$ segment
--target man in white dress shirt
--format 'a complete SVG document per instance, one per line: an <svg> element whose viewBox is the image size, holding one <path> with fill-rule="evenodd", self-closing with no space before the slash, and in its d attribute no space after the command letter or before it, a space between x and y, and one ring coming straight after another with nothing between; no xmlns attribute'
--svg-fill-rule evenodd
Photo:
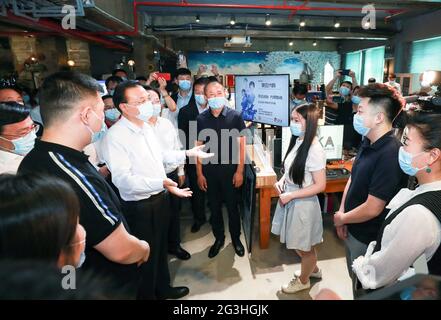
<svg viewBox="0 0 441 320"><path fill-rule="evenodd" d="M148 123L152 128L160 144L164 151L181 150L182 148L179 138L178 132L171 122L170 120L163 118L159 116L161 111L160 94L158 91L150 87L144 86L144 87L151 96L151 100L153 107L153 116L150 118ZM186 250L181 247L180 228L179 214L181 209L181 199L174 195L170 195L169 199L170 201L171 211L168 241L168 252L173 255L182 260L187 260L191 258L191 256ZM164 167L168 178L169 178L178 183L179 188L183 186L185 182L184 164L173 163L171 164L165 164Z"/></svg>
<svg viewBox="0 0 441 320"><path fill-rule="evenodd" d="M16 173L19 166L24 157L34 146L36 135L38 128L34 123L30 117L30 107L14 102L0 102L0 173Z"/></svg>
<svg viewBox="0 0 441 320"><path fill-rule="evenodd" d="M124 201L125 215L134 234L149 242L152 252L151 257L143 268L147 268L143 274L142 286L147 295L141 298L152 299L178 299L190 293L188 287L171 287L167 255L167 236L170 220L168 193L181 197L190 197L193 193L188 189L179 189L176 183L167 177L164 164L184 164L186 156L200 156L204 158L211 156L201 151L201 147L196 147L190 150L164 152L152 128L147 123L153 114L153 106L151 102L151 96L142 86L135 82L129 81L119 85L116 89L113 97L115 106L122 112L122 118L113 126L109 130L101 145L104 159L112 175L112 181L119 190L121 197Z"/></svg>
<svg viewBox="0 0 441 320"><path fill-rule="evenodd" d="M401 93L401 85L397 82L396 81L396 75L392 73L388 77L388 82L384 83L394 88L400 93Z"/></svg>

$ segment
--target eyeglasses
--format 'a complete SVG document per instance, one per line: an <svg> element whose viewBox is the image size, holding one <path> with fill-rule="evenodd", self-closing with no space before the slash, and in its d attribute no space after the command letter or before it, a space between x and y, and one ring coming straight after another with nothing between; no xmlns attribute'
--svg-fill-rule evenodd
<svg viewBox="0 0 441 320"><path fill-rule="evenodd" d="M3 136L2 138L7 140L9 141L19 139L27 135L31 132L33 131L36 133L39 131L40 127L40 125L33 123L32 125L20 131L19 133L15 134L3 134ZM27 131L24 131L25 130Z"/></svg>

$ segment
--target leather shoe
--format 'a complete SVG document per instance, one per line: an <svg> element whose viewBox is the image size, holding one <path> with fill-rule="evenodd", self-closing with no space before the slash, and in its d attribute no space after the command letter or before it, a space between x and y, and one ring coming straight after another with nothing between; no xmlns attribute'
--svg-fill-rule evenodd
<svg viewBox="0 0 441 320"><path fill-rule="evenodd" d="M176 256L178 259L183 260L189 260L191 257L190 253L188 252L179 245L175 250L169 250L169 254Z"/></svg>
<svg viewBox="0 0 441 320"><path fill-rule="evenodd" d="M233 242L233 246L235 251L238 256L243 257L245 252L245 250L240 240L236 240L234 241Z"/></svg>
<svg viewBox="0 0 441 320"><path fill-rule="evenodd" d="M170 287L165 293L156 295L158 296L156 297L161 300L168 299L178 299L183 297L189 294L189 288L187 287L181 286L183 287Z"/></svg>
<svg viewBox="0 0 441 320"><path fill-rule="evenodd" d="M200 230L201 226L205 223L204 222L200 223L201 222L196 222L192 225L191 230L192 233L196 233Z"/></svg>
<svg viewBox="0 0 441 320"><path fill-rule="evenodd" d="M216 240L212 247L210 249L208 255L209 258L213 258L214 257L218 254L220 250L224 245L224 240Z"/></svg>

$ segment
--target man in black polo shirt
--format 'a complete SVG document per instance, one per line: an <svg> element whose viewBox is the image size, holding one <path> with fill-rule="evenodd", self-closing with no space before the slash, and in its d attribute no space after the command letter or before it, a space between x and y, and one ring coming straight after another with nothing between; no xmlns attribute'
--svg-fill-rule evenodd
<svg viewBox="0 0 441 320"><path fill-rule="evenodd" d="M240 218L238 208L237 194L243 182L243 173L245 154L245 138L242 131L245 127L244 121L239 113L229 108L225 95L224 87L218 81L211 81L205 87L205 94L210 109L202 113L197 117L198 145L206 143L215 156L204 165L198 159L197 166L197 176L199 188L207 193L211 215L210 221L216 241L209 251L208 257L212 258L217 255L224 244L225 237L222 210L222 199L226 203L229 219L229 228L235 252L240 256L244 256L244 248L240 241Z"/></svg>
<svg viewBox="0 0 441 320"><path fill-rule="evenodd" d="M135 291L138 279L137 266L147 261L150 249L146 242L130 235L126 222L122 214L118 198L111 188L88 160L82 150L89 144L96 141L102 135L104 123L104 105L99 94L100 86L92 77L72 72L61 72L50 76L45 80L40 90L41 113L46 126L41 141L37 141L34 148L24 159L19 168L18 173L33 172L46 173L57 177L67 182L72 186L80 201L80 222L87 232L85 269L90 268L99 274L111 277L120 288L129 287Z"/></svg>
<svg viewBox="0 0 441 320"><path fill-rule="evenodd" d="M204 92L205 87L209 80L207 77L197 79L193 86L194 91L193 94L194 99L190 99L189 104L184 107L179 111L178 120L178 127L180 131L180 136L181 144L186 148L191 148L197 139L194 135L197 133L196 128L196 120L199 114L208 110L208 103L205 97ZM191 229L191 232L195 233L199 231L201 226L206 222L205 207L205 194L198 186L197 182L196 165L191 163L187 160L185 167L185 171L189 181L190 189L194 192L191 201L194 222Z"/></svg>
<svg viewBox="0 0 441 320"><path fill-rule="evenodd" d="M358 257L365 254L368 244L375 240L386 214L386 205L405 184L406 178L401 171L398 160L398 154L400 143L393 133L392 125L404 106L404 101L400 94L394 89L382 84L374 84L360 88L359 93L361 100L358 111L354 118L354 129L365 138L355 160L350 178L345 188L340 209L334 216L334 222L339 237L345 240L347 251L347 260L349 273L353 279L352 268L352 262Z"/></svg>

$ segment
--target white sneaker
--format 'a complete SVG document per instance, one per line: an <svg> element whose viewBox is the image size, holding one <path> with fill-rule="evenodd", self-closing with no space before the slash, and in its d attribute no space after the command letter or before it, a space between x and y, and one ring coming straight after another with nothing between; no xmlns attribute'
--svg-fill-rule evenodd
<svg viewBox="0 0 441 320"><path fill-rule="evenodd" d="M308 280L309 281L305 284L301 283L300 279L298 278L294 278L287 284L282 286L282 291L285 293L290 294L295 293L300 291L305 290L310 288L310 281Z"/></svg>
<svg viewBox="0 0 441 320"><path fill-rule="evenodd" d="M314 271L310 276L310 277L320 279L322 279L322 272L320 268L319 271L314 273ZM301 270L297 270L294 272L294 276L297 278L299 278L301 274Z"/></svg>

